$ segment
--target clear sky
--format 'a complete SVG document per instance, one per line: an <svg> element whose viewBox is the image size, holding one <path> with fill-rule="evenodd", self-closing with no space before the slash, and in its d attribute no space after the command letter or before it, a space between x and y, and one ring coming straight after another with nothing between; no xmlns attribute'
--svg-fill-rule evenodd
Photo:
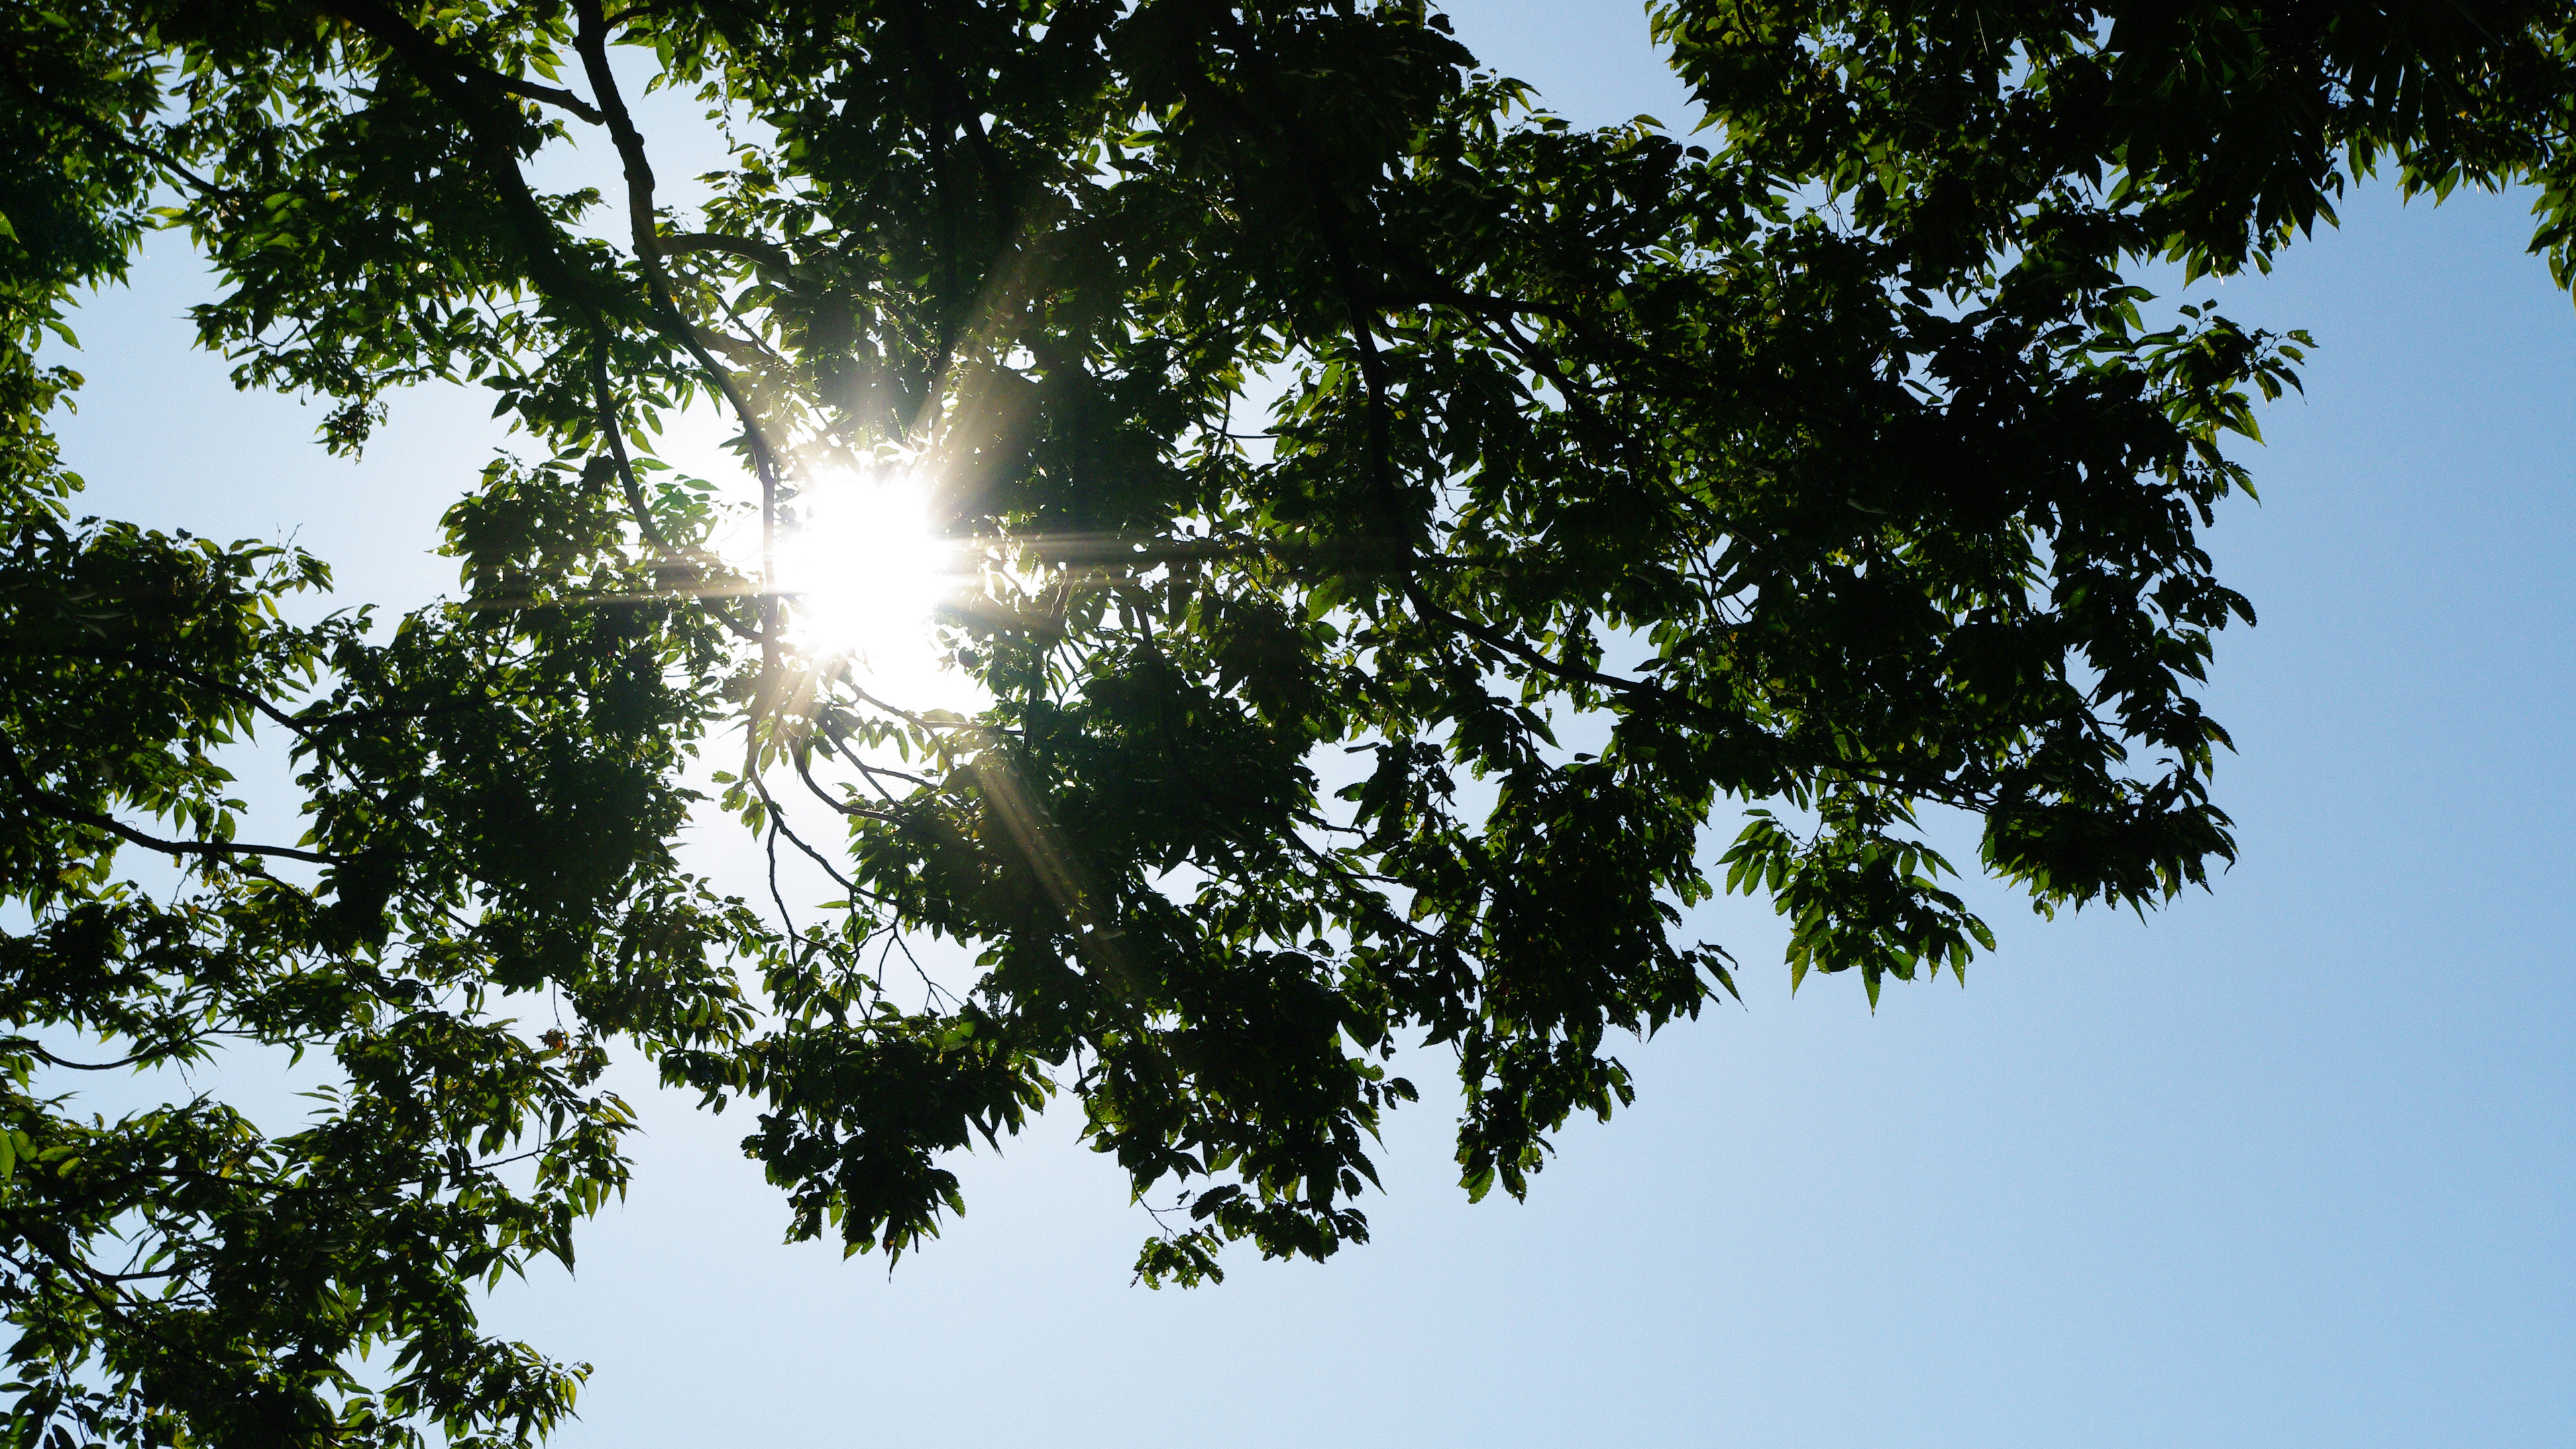
<svg viewBox="0 0 2576 1449"><path fill-rule="evenodd" d="M1958 986L1893 985L1874 1016L1853 979L1816 980L1792 1000L1768 908L1732 898L1689 926L1735 951L1748 1001L1627 1051L1642 1097L1619 1121L1569 1126L1528 1204L1467 1205L1454 1186L1440 1061L1409 1070L1427 1092L1389 1131L1372 1243L1321 1267L1235 1258L1222 1288L1154 1293L1129 1285L1127 1265L1150 1225L1060 1112L1004 1155L962 1161L970 1214L898 1271L825 1245L778 1246L784 1208L735 1148L748 1117L704 1118L636 1083L648 1125L635 1194L585 1231L580 1272L501 1289L492 1321L598 1370L564 1446L1130 1443L1829 1446L2562 1446L2576 1441L2576 874L2568 730L2576 705L2576 309L2524 250L2526 200L2460 195L2437 210L2367 187L2330 232L2215 295L2242 322L2316 333L2307 391L2264 412L2260 504L2228 504L2209 546L2262 621L2223 637L2208 702L2240 746L2217 780L2244 854L2215 890L2154 915L2039 919L1981 890L2003 944ZM452 585L432 529L499 436L470 394L409 396L362 466L330 461L306 441L316 413L229 390L220 361L184 350L192 264L165 247L79 319L90 383L66 443L96 511L231 537L290 533L339 563L346 597L410 605ZM1461 37L1578 122L1690 118L1631 4L1459 0Z"/></svg>

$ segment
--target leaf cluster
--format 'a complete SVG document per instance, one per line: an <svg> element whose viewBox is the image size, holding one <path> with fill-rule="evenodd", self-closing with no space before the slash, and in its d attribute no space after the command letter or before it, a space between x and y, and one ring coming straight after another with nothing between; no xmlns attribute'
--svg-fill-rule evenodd
<svg viewBox="0 0 2576 1449"><path fill-rule="evenodd" d="M2384 159L2412 190L2536 183L2542 249L2568 279L2571 13L2562 0L2161 7L1661 3L1652 22L1713 119L1705 145L1638 121L1578 130L1478 63L1421 0L644 0L612 12L598 0L53 0L0 15L0 882L23 915L0 945L0 1308L19 1332L12 1443L527 1442L568 1413L579 1372L479 1334L472 1292L540 1255L570 1261L572 1223L623 1187L629 1110L598 1083L612 1041L632 1042L671 1084L756 1114L744 1146L786 1194L789 1234L903 1254L965 1206L951 1160L1066 1097L1163 1226L1136 1262L1149 1282L1214 1279L1226 1243L1317 1259L1363 1239L1383 1114L1418 1097L1399 1054L1444 1047L1458 1064L1462 1187L1522 1195L1565 1122L1633 1100L1615 1039L1661 1030L1735 991L1735 958L1684 928L1720 889L1768 899L1788 922L1791 979L1857 970L1870 997L1993 946L1926 822L1967 822L1979 866L2039 908L2160 905L2235 858L2210 778L2229 737L2198 703L2220 630L2254 617L2203 549L2265 399L2297 385L2303 346L2137 284L2161 260L2195 275L2263 264ZM531 446L471 479L445 523L463 598L381 624L363 610L292 625L281 602L328 579L300 553L74 518L47 424L79 379L35 360L74 289L110 281L148 226L192 237L219 281L194 318L242 384L327 399L326 446L362 447L390 389L429 379L481 386ZM892 475L918 480L965 577L942 611L940 652L988 701L970 712L910 699L811 622L776 559L824 495ZM83 1122L64 1083L91 1042L140 1069L200 1067L226 1042L332 1063L309 1125L281 1133L208 1096ZM838 886L821 915L755 911L681 869L672 842L709 802ZM627 83L695 94L732 149L696 207L669 204ZM297 761L303 836L258 844L223 761L256 737ZM731 494L661 463L663 428L692 408L724 414L747 481ZM535 180L575 140L616 159L612 184L548 193ZM719 730L743 749L706 803L683 780ZM954 980L916 958L944 940L974 963Z"/></svg>

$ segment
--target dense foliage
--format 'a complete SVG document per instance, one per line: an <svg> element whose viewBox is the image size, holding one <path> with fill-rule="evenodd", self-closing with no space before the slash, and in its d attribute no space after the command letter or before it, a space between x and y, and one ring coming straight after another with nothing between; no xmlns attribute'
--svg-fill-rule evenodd
<svg viewBox="0 0 2576 1449"><path fill-rule="evenodd" d="M1138 1259L1149 1280L1210 1277L1225 1242L1319 1258L1358 1238L1377 1122L1416 1091L1385 1066L1400 1043L1455 1050L1464 1187L1522 1193L1561 1123L1630 1100L1613 1036L1655 1031L1734 987L1727 952L1676 933L1715 889L1768 897L1790 922L1789 969L1914 979L1990 943L1919 823L1927 806L1975 818L1979 866L2046 909L2163 902L2234 852L2209 776L2227 735L2193 700L2219 630L2252 608L2213 576L2197 534L2248 477L2221 445L2292 378L2297 346L2135 286L2141 265L2256 266L2323 218L2347 178L2387 163L2414 190L2534 183L2555 275L2576 255L2576 9L2521 0L2388 5L1656 4L1651 22L1713 118L1702 146L1647 124L1578 131L1478 64L1423 4L1066 0L540 0L52 0L0 9L0 888L16 906L0 944L0 1304L16 1332L9 1443L524 1443L566 1413L579 1374L478 1332L473 1299L622 1187L628 1108L598 1084L619 1041L713 1104L745 1099L795 1233L903 1253L960 1203L943 1158L1070 1096L1094 1145L1185 1212ZM329 576L299 552L82 518L47 429L79 380L38 350L152 226L191 235L221 278L195 319L244 384L328 399L327 446L361 448L393 387L436 379L483 386L525 437L447 515L465 597L400 618L289 623L278 601ZM920 477L965 567L940 637L989 706L930 709L817 629L773 564L831 490ZM79 1112L82 1072L202 1064L229 1042L330 1058L333 1088L288 1132L202 1093L112 1120ZM672 856L700 746L725 753L720 802L845 895L820 921L722 898ZM702 206L670 207L635 119L638 82L700 96L734 143ZM753 549L718 548L732 497L659 465L664 420L691 406L735 419ZM224 748L255 737L293 754L307 829L294 843L243 840ZM610 194L543 192L531 163L578 133L614 148ZM887 969L927 938L963 944L977 977L907 990Z"/></svg>

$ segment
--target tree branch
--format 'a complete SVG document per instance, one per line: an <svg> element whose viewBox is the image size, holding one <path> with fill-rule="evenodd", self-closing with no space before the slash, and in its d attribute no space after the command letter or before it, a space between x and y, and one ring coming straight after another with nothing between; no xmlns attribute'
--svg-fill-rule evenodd
<svg viewBox="0 0 2576 1449"><path fill-rule="evenodd" d="M718 252L740 257L766 269L784 273L793 268L794 258L784 247L762 240L709 232L682 232L659 235L658 242L665 254L675 255L697 252Z"/></svg>
<svg viewBox="0 0 2576 1449"><path fill-rule="evenodd" d="M11 777L23 805L46 817L103 829L132 843L179 859L194 856L225 857L243 855L283 858L328 865L344 863L342 858L288 847L265 846L222 841L173 841L150 835L109 816L89 809L38 785L23 764L12 742L0 735L0 767Z"/></svg>

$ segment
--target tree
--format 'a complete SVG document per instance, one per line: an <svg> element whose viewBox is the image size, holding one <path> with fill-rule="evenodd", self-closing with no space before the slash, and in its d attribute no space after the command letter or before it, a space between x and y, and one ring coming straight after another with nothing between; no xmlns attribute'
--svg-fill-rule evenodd
<svg viewBox="0 0 2576 1449"><path fill-rule="evenodd" d="M1151 1282L1216 1277L1223 1243L1320 1258L1357 1239L1379 1115L1416 1092L1384 1066L1401 1040L1455 1048L1465 1189L1522 1193L1563 1121L1631 1099L1610 1034L1656 1031L1734 987L1725 950L1676 938L1683 908L1722 888L1768 897L1792 923L1789 969L1915 979L1991 943L1918 821L1927 803L1977 818L1979 864L2039 907L2160 904L2233 854L2208 778L2226 733L2192 699L2219 629L2253 609L2214 577L2197 533L2248 476L2221 443L2294 378L2299 346L2139 287L2140 265L2260 266L2384 155L2417 190L2534 181L2555 275L2569 278L2576 12L2561 4L2155 8L1661 4L1653 21L1717 122L1715 153L1646 124L1578 132L1472 59L1423 5L938 1L487 5L79 0L0 16L0 306L7 307L7 680L0 693L8 936L0 1297L18 1331L13 1442L526 1442L567 1411L579 1373L478 1332L472 1290L545 1253L624 1181L625 1106L597 1085L610 1044L631 1042L675 1085L759 1111L747 1148L788 1195L792 1234L909 1252L961 1201L941 1155L1013 1131L1060 1093L1135 1183L1188 1209L1137 1261ZM195 317L242 383L329 399L326 447L363 447L388 389L433 378L489 387L532 455L495 460L446 519L466 596L380 627L363 609L293 626L277 601L329 576L298 553L75 518L46 420L79 381L36 349L151 226L187 231L223 279ZM941 637L991 702L971 715L904 700L825 635L774 565L828 489L889 472L931 480L939 530L976 564ZM75 1117L66 1072L196 1062L232 1038L332 1056L341 1084L306 1129L275 1136L206 1095L109 1122ZM846 892L820 923L726 899L673 859L691 757L715 738L744 745L719 803ZM705 100L737 146L694 217L665 206L628 91L637 70ZM758 557L723 556L729 495L658 465L661 419L696 404L736 419ZM219 747L259 731L294 753L310 831L292 846L241 841ZM615 147L623 195L541 192L529 162L578 131ZM971 991L907 993L884 963L926 935L976 952ZM509 1016L542 993L562 1015L535 1034ZM1708 868L1718 811L1743 822Z"/></svg>

